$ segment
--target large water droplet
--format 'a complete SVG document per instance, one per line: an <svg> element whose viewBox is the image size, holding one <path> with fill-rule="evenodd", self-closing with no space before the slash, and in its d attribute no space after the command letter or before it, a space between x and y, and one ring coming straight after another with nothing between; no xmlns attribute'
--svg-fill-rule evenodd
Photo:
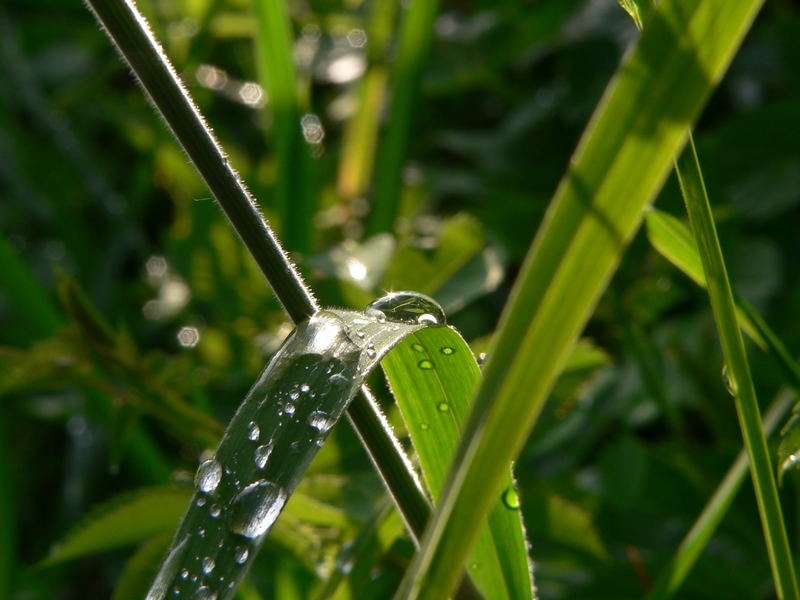
<svg viewBox="0 0 800 600"><path fill-rule="evenodd" d="M204 557L201 564L203 573L208 574L214 570L215 566L215 562L213 558L209 557Z"/></svg>
<svg viewBox="0 0 800 600"><path fill-rule="evenodd" d="M222 475L222 469L219 463L213 459L209 459L200 464L195 477L195 481L198 491L205 493L209 493L215 490L221 481Z"/></svg>
<svg viewBox="0 0 800 600"><path fill-rule="evenodd" d="M273 443L268 443L270 444L261 445L256 448L254 452L254 458L256 466L260 469L264 468L271 453L273 449Z"/></svg>
<svg viewBox="0 0 800 600"><path fill-rule="evenodd" d="M244 564L247 560L249 555L249 551L247 547L243 546L237 546L234 551L234 556L236 564Z"/></svg>
<svg viewBox="0 0 800 600"><path fill-rule="evenodd" d="M295 410L295 405L291 403L287 402L284 407L284 410L285 414L290 415L294 414Z"/></svg>
<svg viewBox="0 0 800 600"><path fill-rule="evenodd" d="M276 520L286 501L286 494L280 486L265 480L260 480L248 486L234 497L230 512L230 527L231 531L249 538L256 538L266 533Z"/></svg>
<svg viewBox="0 0 800 600"><path fill-rule="evenodd" d="M433 365L432 361L431 361L427 359L422 360L418 362L418 367L421 369L425 370L429 370L433 369L434 365Z"/></svg>
<svg viewBox="0 0 800 600"><path fill-rule="evenodd" d="M248 439L252 441L256 441L260 436L260 429L258 425L254 421L250 421L248 425Z"/></svg>
<svg viewBox="0 0 800 600"><path fill-rule="evenodd" d="M440 352L445 355L451 355L455 353L455 350L451 347L447 346L440 348Z"/></svg>
<svg viewBox="0 0 800 600"><path fill-rule="evenodd" d="M516 491L512 485L503 491L501 498L505 506L510 509L514 510L518 510L520 507L520 502L519 497Z"/></svg>
<svg viewBox="0 0 800 600"><path fill-rule="evenodd" d="M393 292L374 301L366 307L365 313L371 316L379 318L384 317L391 321L407 323L433 325L446 323L446 318L443 309L435 300L426 295L414 292Z"/></svg>
<svg viewBox="0 0 800 600"><path fill-rule="evenodd" d="M217 596L210 588L206 586L202 586L196 590L193 596L193 600L216 600Z"/></svg>
<svg viewBox="0 0 800 600"><path fill-rule="evenodd" d="M316 429L321 433L327 432L333 424L333 419L326 413L322 411L313 411L308 418L308 422L310 426Z"/></svg>

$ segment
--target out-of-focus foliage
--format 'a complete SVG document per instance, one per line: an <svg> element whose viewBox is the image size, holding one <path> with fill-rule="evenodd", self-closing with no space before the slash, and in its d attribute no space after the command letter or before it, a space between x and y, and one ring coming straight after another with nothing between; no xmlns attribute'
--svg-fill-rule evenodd
<svg viewBox="0 0 800 600"><path fill-rule="evenodd" d="M0 363L0 485L0 598L110 598L141 598L141 580L155 570L170 535L152 537L138 548L111 549L35 570L59 540L67 542L102 519L81 520L106 501L119 508L143 487L186 481L290 328L257 269L82 3L71 0L8 0L0 6ZM613 0L442 1L414 110L398 218L393 233L363 237L370 193L346 194L339 166L348 125L357 112L364 69L390 68L396 34L367 62L377 0L289 2L295 59L311 159L303 178L316 207L308 232L311 252L294 257L325 304L360 308L387 289L416 289L436 297L477 352L484 351L523 256L585 123L626 47L637 34L630 18ZM705 295L639 235L627 255L578 348L515 467L541 598L640 598L668 561L742 445L735 416L723 384L721 357ZM800 197L800 150L794 125L800 118L800 8L789 0L773 0L766 5L698 126L696 140L734 287L770 324L794 356L800 349L800 278L795 268ZM257 560L242 598L387 598L395 587L414 549L357 439L342 422L318 455ZM273 114L260 83L253 5L248 0L138 1L227 151L280 233ZM681 598L769 598L770 575L750 487L746 484L679 594ZM750 357L760 399L775 395L786 378L769 355L754 351ZM781 492L791 541L798 539L798 472L786 471ZM676 182L669 180L656 203L660 210L683 216ZM404 428L390 397L381 397L399 433ZM141 534L157 531L156 522L137 512Z"/></svg>

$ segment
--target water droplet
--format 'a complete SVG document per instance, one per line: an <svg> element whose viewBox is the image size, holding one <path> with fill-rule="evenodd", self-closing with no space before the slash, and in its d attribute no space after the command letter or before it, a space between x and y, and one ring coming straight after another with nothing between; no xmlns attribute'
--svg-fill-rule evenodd
<svg viewBox="0 0 800 600"><path fill-rule="evenodd" d="M197 589L193 597L193 600L216 600L217 596L208 586L202 586Z"/></svg>
<svg viewBox="0 0 800 600"><path fill-rule="evenodd" d="M218 518L221 513L221 509L219 505L214 504L209 507L209 512L210 516L214 518Z"/></svg>
<svg viewBox="0 0 800 600"><path fill-rule="evenodd" d="M310 426L316 429L321 433L327 432L333 424L333 421L328 414L322 411L313 411L308 418L308 422Z"/></svg>
<svg viewBox="0 0 800 600"><path fill-rule="evenodd" d="M181 570L180 575L181 579L187 579L189 574L188 570L184 568L184 569Z"/></svg>
<svg viewBox="0 0 800 600"><path fill-rule="evenodd" d="M365 313L370 316L379 318L382 316L391 321L415 324L446 324L446 319L443 309L435 300L423 294L412 292L393 292L374 301L366 307Z"/></svg>
<svg viewBox="0 0 800 600"><path fill-rule="evenodd" d="M195 478L195 482L198 490L204 493L209 493L215 490L221 481L222 475L222 469L219 463L215 459L210 459L203 462L198 469Z"/></svg>
<svg viewBox="0 0 800 600"><path fill-rule="evenodd" d="M421 344L417 343L413 343L411 348L418 352L424 352L425 349L424 348Z"/></svg>
<svg viewBox="0 0 800 600"><path fill-rule="evenodd" d="M445 346L440 349L440 352L444 355L451 355L455 353L455 350L451 347Z"/></svg>
<svg viewBox="0 0 800 600"><path fill-rule="evenodd" d="M204 557L201 564L203 573L208 574L214 570L215 566L215 561L210 557Z"/></svg>
<svg viewBox="0 0 800 600"><path fill-rule="evenodd" d="M299 399L299 391L295 390L292 390L289 394L289 398L290 396L291 400L295 401Z"/></svg>
<svg viewBox="0 0 800 600"><path fill-rule="evenodd" d="M304 393L308 393L310 391L310 387L309 385L304 383L300 387L300 392L306 394Z"/></svg>
<svg viewBox="0 0 800 600"><path fill-rule="evenodd" d="M284 405L284 410L285 414L290 415L294 414L295 410L295 408L294 404L290 403L287 402L285 406Z"/></svg>
<svg viewBox="0 0 800 600"><path fill-rule="evenodd" d="M722 370L722 375L725 386L728 392L731 396L736 397L738 392L736 384L734 380L729 371L727 364L724 364Z"/></svg>
<svg viewBox="0 0 800 600"><path fill-rule="evenodd" d="M279 515L286 501L286 494L280 486L265 480L260 480L248 486L233 498L230 513L230 527L231 531L249 538L256 538L265 534L273 524Z"/></svg>
<svg viewBox="0 0 800 600"><path fill-rule="evenodd" d="M478 354L477 359L477 364L481 366L485 364L488 358L488 356L486 352L482 352Z"/></svg>
<svg viewBox="0 0 800 600"><path fill-rule="evenodd" d="M244 564L247 560L249 555L249 551L247 547L243 546L237 546L234 551L234 556L236 564Z"/></svg>
<svg viewBox="0 0 800 600"><path fill-rule="evenodd" d="M369 344L367 347L366 352L369 358L375 358L377 353L373 344Z"/></svg>
<svg viewBox="0 0 800 600"><path fill-rule="evenodd" d="M441 412L447 412L451 409L450 408L449 404L446 402L441 402L437 405L437 409Z"/></svg>
<svg viewBox="0 0 800 600"><path fill-rule="evenodd" d="M434 368L433 362L427 359L422 360L418 362L418 367L421 369L426 370L430 370Z"/></svg>
<svg viewBox="0 0 800 600"><path fill-rule="evenodd" d="M256 466L260 469L264 468L271 453L273 449L273 443L268 443L270 444L261 445L256 448L254 452L254 458Z"/></svg>
<svg viewBox="0 0 800 600"><path fill-rule="evenodd" d="M365 333L363 329L359 329L355 331L357 338L364 339L365 337Z"/></svg>
<svg viewBox="0 0 800 600"><path fill-rule="evenodd" d="M520 506L519 496L513 486L509 487L503 491L501 499L504 505L508 508L514 510L518 510Z"/></svg>
<svg viewBox="0 0 800 600"><path fill-rule="evenodd" d="M199 508L200 507L204 506L206 504L206 500L204 496L199 496L196 502L196 504Z"/></svg>
<svg viewBox="0 0 800 600"><path fill-rule="evenodd" d="M204 538L206 533L204 528L200 527L202 528L198 528L197 533L199 538Z"/></svg>
<svg viewBox="0 0 800 600"><path fill-rule="evenodd" d="M250 421L248 425L248 439L252 441L256 441L260 436L260 429L258 425L254 421Z"/></svg>
<svg viewBox="0 0 800 600"><path fill-rule="evenodd" d="M424 422L420 424L420 428L425 431L429 430L430 428L429 424Z"/></svg>

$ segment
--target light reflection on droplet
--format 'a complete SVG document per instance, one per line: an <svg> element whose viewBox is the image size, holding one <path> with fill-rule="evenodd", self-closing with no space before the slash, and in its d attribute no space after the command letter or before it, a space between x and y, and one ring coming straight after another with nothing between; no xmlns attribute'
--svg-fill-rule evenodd
<svg viewBox="0 0 800 600"><path fill-rule="evenodd" d="M213 492L220 483L222 476L222 469L219 463L215 459L210 459L203 462L198 469L195 477L195 481L197 488L200 492L207 493Z"/></svg>
<svg viewBox="0 0 800 600"><path fill-rule="evenodd" d="M200 340L200 332L196 327L184 326L178 331L177 338L181 346L187 348L194 348Z"/></svg>
<svg viewBox="0 0 800 600"><path fill-rule="evenodd" d="M286 494L280 486L265 480L260 480L248 486L234 498L231 507L231 513L230 528L233 532L249 538L255 538L265 534L276 520L286 501Z"/></svg>

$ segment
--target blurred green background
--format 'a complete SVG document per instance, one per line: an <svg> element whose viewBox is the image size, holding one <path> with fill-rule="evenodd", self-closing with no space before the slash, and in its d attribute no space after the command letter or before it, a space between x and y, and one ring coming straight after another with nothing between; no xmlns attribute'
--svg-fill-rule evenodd
<svg viewBox="0 0 800 600"><path fill-rule="evenodd" d="M4 0L0 8L0 386L0 598L109 598L134 548L125 547L38 569L37 565L94 505L145 486L188 481L202 451L212 446L224 424L290 328L271 292L208 193L83 4L77 0ZM289 1L307 162L289 188L313 201L303 232L289 237L295 259L324 304L360 308L385 290L415 289L435 296L477 352L485 350L519 266L575 144L622 54L637 33L615 0L443 1L412 113L397 220L392 232L369 236L370 185L353 183L358 165L347 151L365 72L391 74L396 30L405 10L392 17L384 49L368 44L381 1ZM541 598L632 598L644 595L742 446L734 409L722 383L720 354L706 295L657 254L642 233L634 241L586 333L584 365L563 376L515 467ZM800 101L800 2L770 0L697 126L696 142L736 291L753 303L794 353L800 349L799 305ZM343 422L315 461L300 491L307 502L287 511L254 568L249 598L315 598L337 567L337 554L370 523L379 531L367 563L357 563L339 597L388 598L413 550L394 516L384 514L385 494L352 430ZM275 119L259 73L253 4L248 0L139 0L140 8L279 236L286 228L276 197ZM772 583L752 491L748 481L680 593L681 598L770 598ZM799 552L800 489L793 473L781 489L793 552ZM778 393L781 377L762 354L752 354L754 378L764 404ZM683 216L677 185L671 178L658 199L658 208ZM360 144L363 156L381 156L381 145ZM387 392L385 407L403 433ZM664 415L664 402L675 408L676 419Z"/></svg>

